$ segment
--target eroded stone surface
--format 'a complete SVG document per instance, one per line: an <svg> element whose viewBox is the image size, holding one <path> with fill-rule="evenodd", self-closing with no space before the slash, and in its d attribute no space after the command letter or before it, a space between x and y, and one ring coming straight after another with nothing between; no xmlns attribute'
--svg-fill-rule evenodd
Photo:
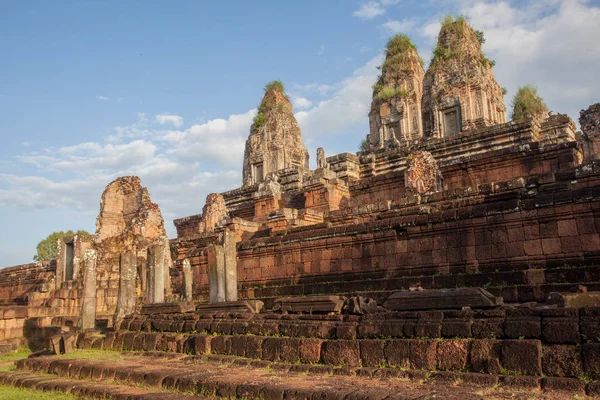
<svg viewBox="0 0 600 400"><path fill-rule="evenodd" d="M132 261L132 267L137 278L137 295L143 295L147 289L147 277L146 268L148 246L167 239L163 218L158 205L152 202L148 190L142 186L139 178L135 176L127 176L116 179L107 186L101 198L100 211L96 223L96 232L94 240L94 247L97 252L97 281L119 281L119 260L122 253L131 253L135 257ZM116 303L116 297L106 296L104 304L98 304L99 311L107 311L114 310ZM170 253L167 250L165 264L171 266Z"/></svg>
<svg viewBox="0 0 600 400"><path fill-rule="evenodd" d="M294 167L304 171L309 169L308 163L309 155L303 141L300 128L294 116L291 103L283 90L283 86L279 84L268 84L258 112L262 115L261 121L255 120L246 143L243 168L243 185L249 185L261 182L270 173L290 167Z"/></svg>
<svg viewBox="0 0 600 400"><path fill-rule="evenodd" d="M425 138L442 138L461 132L506 122L506 108L504 104L502 89L495 79L490 61L483 54L480 43L475 32L463 17L443 23L438 38L437 46L432 60L424 78L422 103L423 113L423 129Z"/></svg>
<svg viewBox="0 0 600 400"><path fill-rule="evenodd" d="M424 75L423 63L415 47L408 38L402 35L397 35L388 42L385 59L382 67L382 71L379 79L373 87L373 97L369 114L370 132L367 139L369 151L384 148L388 149L407 144L420 139L422 135L421 116L421 103L423 79Z"/></svg>
<svg viewBox="0 0 600 400"><path fill-rule="evenodd" d="M426 151L414 151L408 157L408 167L405 173L405 187L417 193L423 193L433 191L438 191L442 189L442 175L432 154Z"/></svg>

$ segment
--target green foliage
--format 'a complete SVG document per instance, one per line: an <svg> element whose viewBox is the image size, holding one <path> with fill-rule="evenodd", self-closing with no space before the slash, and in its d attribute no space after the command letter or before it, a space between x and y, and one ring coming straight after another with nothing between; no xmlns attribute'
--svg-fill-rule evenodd
<svg viewBox="0 0 600 400"><path fill-rule="evenodd" d="M31 389L20 388L16 388L11 386L0 385L0 391L2 394L2 400L21 400L25 399L32 400L76 400L80 398L70 394L53 392L47 392Z"/></svg>
<svg viewBox="0 0 600 400"><path fill-rule="evenodd" d="M483 31L479 30L474 30L475 35L481 46L485 43L485 39Z"/></svg>
<svg viewBox="0 0 600 400"><path fill-rule="evenodd" d="M271 110L274 106L272 97L266 95L270 91L280 91L289 102L289 97L285 94L285 89L283 83L279 80L275 80L266 84L264 90L265 94L258 108L257 114L253 120L253 124L251 130L255 131L261 128L266 124L266 116L269 110ZM277 111L282 112L285 108L283 104L278 104Z"/></svg>
<svg viewBox="0 0 600 400"><path fill-rule="evenodd" d="M389 39L386 48L386 56L390 55L394 55L405 51L411 48L415 50L417 49L408 36L403 34L398 34L393 37Z"/></svg>
<svg viewBox="0 0 600 400"><path fill-rule="evenodd" d="M270 90L275 90L279 91L283 93L285 90L283 83L279 80L274 80L266 84L265 88L265 92L269 91Z"/></svg>
<svg viewBox="0 0 600 400"><path fill-rule="evenodd" d="M400 88L396 87L384 87L377 93L375 101L385 101L395 97L407 97L409 96L408 92Z"/></svg>
<svg viewBox="0 0 600 400"><path fill-rule="evenodd" d="M360 145L360 151L363 152L367 152L369 147L369 144L367 138L363 139Z"/></svg>
<svg viewBox="0 0 600 400"><path fill-rule="evenodd" d="M33 258L34 261L48 261L56 258L57 245L57 241L62 238L77 235L89 235L88 231L82 230L78 230L76 233L71 230L65 231L67 232L61 231L53 232L44 239L38 243L37 248L37 254Z"/></svg>
<svg viewBox="0 0 600 400"><path fill-rule="evenodd" d="M385 86L381 83L377 83L372 86L372 87L374 94L376 94L380 92L384 87Z"/></svg>
<svg viewBox="0 0 600 400"><path fill-rule="evenodd" d="M501 90L502 90L502 94L505 96L507 95L508 91L505 87L502 87Z"/></svg>
<svg viewBox="0 0 600 400"><path fill-rule="evenodd" d="M537 87L530 85L526 85L519 88L512 101L512 120L521 120L529 117L538 115L546 111L547 108L542 98L537 93Z"/></svg>
<svg viewBox="0 0 600 400"><path fill-rule="evenodd" d="M441 30L450 30L456 33L450 42L446 44L447 47L436 46L433 52L431 63L431 67L435 68L442 62L453 59L461 59L460 42L465 35L470 35L470 31L478 41L480 49L484 42L485 44L485 39L483 31L477 30L473 30L468 21L468 18L464 16L453 17L452 15L447 15L441 22ZM497 64L494 60L488 59L482 51L478 61L485 67L493 67Z"/></svg>

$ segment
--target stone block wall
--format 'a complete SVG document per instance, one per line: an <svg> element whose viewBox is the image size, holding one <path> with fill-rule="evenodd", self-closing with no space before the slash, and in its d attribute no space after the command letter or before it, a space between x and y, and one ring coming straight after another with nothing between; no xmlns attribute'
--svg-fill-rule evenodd
<svg viewBox="0 0 600 400"><path fill-rule="evenodd" d="M12 303L21 304L29 304L30 295L38 290L40 294L32 297L33 303L40 303L49 291L54 290L54 280L56 269L56 262L54 260L50 262L44 262L21 265L0 269L0 304L8 304Z"/></svg>

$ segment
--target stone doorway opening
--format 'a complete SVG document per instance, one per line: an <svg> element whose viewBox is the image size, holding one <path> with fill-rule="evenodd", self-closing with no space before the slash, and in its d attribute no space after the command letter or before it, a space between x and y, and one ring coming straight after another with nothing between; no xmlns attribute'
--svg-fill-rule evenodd
<svg viewBox="0 0 600 400"><path fill-rule="evenodd" d="M73 280L74 270L74 242L72 239L70 242L66 242L65 245L64 274L64 280L66 281Z"/></svg>

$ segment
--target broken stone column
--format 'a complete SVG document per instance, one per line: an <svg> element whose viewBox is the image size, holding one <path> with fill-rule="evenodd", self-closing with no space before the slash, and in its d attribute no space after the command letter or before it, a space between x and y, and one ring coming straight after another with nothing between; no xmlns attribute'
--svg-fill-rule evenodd
<svg viewBox="0 0 600 400"><path fill-rule="evenodd" d="M83 330L95 328L97 295L96 286L96 251L92 249L86 249L84 256L84 271L83 294L82 307L79 320L78 321L78 327Z"/></svg>
<svg viewBox="0 0 600 400"><path fill-rule="evenodd" d="M167 268L165 264L166 258L166 252L169 251L166 247L164 241L161 241L148 247L147 266L148 277L147 282L147 294L146 298L148 303L160 303L164 302L165 296L165 275Z"/></svg>
<svg viewBox="0 0 600 400"><path fill-rule="evenodd" d="M226 301L238 301L237 276L237 264L236 257L237 259L236 237L235 232L227 230L223 232L224 261L225 271L225 291Z"/></svg>
<svg viewBox="0 0 600 400"><path fill-rule="evenodd" d="M218 244L210 244L207 248L208 267L209 289L209 299L211 303L218 303L226 301L225 290L225 259L223 246Z"/></svg>
<svg viewBox="0 0 600 400"><path fill-rule="evenodd" d="M137 273L136 262L136 257L134 253L130 252L126 252L120 254L120 267L119 284L117 304L116 310L113 319L113 325L116 326L125 316L135 312L136 294L136 277Z"/></svg>
<svg viewBox="0 0 600 400"><path fill-rule="evenodd" d="M211 303L215 303L237 301L237 260L236 237L235 232L225 230L220 237L220 244L210 244L207 249L209 280L209 295Z"/></svg>
<svg viewBox="0 0 600 400"><path fill-rule="evenodd" d="M188 301L193 301L193 294L192 290L193 290L192 284L193 280L193 275L189 259L185 258L183 262L182 275L182 290L183 300Z"/></svg>

